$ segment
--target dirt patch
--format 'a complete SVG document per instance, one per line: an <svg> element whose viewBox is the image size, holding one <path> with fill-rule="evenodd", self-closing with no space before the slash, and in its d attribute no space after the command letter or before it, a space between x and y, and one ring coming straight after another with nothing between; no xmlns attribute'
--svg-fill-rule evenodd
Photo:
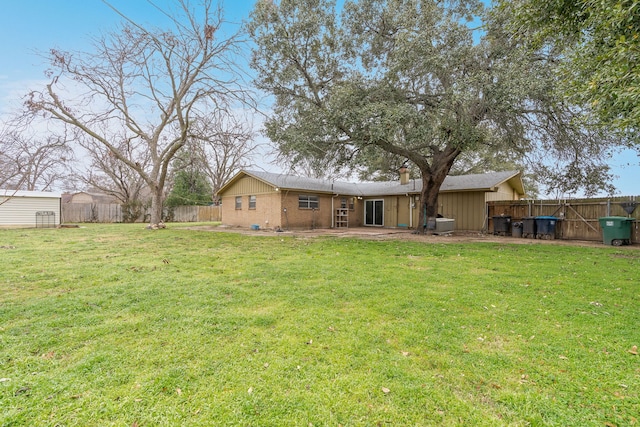
<svg viewBox="0 0 640 427"><path fill-rule="evenodd" d="M293 236L301 238L310 238L331 236L338 238L359 238L373 240L390 240L419 241L427 243L455 243L478 242L533 245L540 244L547 244L590 247L605 247L601 241L566 240L554 239L539 239L521 238L481 233L467 232L458 232L435 235L414 234L411 230L401 229L356 228L338 229L328 229L279 231L261 229L257 230L238 227L216 226L194 226L187 229L217 232L230 232L248 235L261 236ZM620 249L640 249L640 245L621 246Z"/></svg>

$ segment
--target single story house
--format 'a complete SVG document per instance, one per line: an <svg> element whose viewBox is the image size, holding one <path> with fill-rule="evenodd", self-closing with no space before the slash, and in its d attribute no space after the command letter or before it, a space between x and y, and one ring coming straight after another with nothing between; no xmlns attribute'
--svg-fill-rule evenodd
<svg viewBox="0 0 640 427"><path fill-rule="evenodd" d="M61 217L61 194L52 192L30 191L0 190L0 227L56 227L60 225Z"/></svg>
<svg viewBox="0 0 640 427"><path fill-rule="evenodd" d="M357 227L365 226L395 228L415 228L418 224L422 180L409 179L409 171L402 171L399 181L359 183L332 181L268 172L242 170L233 177L219 190L218 195L222 202L222 223L229 226L294 229ZM444 217L454 219L456 231L486 231L488 223L486 202L500 200L518 200L525 196L521 173L516 171L490 173L447 177L439 190L438 213Z"/></svg>

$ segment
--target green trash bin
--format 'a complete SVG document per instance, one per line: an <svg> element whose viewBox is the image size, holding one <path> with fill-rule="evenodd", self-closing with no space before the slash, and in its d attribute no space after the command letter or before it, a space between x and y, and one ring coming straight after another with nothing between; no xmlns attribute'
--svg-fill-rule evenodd
<svg viewBox="0 0 640 427"><path fill-rule="evenodd" d="M630 244L631 234L631 226L633 219L625 217L609 216L611 217L602 217L598 219L603 232L603 241L605 245L620 246L624 244Z"/></svg>

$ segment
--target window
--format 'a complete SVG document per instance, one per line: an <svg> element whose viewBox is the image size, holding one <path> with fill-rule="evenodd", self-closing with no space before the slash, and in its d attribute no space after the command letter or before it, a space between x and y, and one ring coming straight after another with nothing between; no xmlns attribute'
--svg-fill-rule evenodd
<svg viewBox="0 0 640 427"><path fill-rule="evenodd" d="M254 195L250 195L249 197L248 195L249 203L249 209L256 209L256 196Z"/></svg>
<svg viewBox="0 0 640 427"><path fill-rule="evenodd" d="M340 207L344 209L348 208L350 211L354 211L354 198L352 197L348 198L344 197L346 198L341 198L340 203Z"/></svg>
<svg viewBox="0 0 640 427"><path fill-rule="evenodd" d="M312 195L299 195L299 208L302 209L318 209L319 205L318 196Z"/></svg>
<svg viewBox="0 0 640 427"><path fill-rule="evenodd" d="M236 196L235 201L235 209L237 210L242 209L242 197L240 196Z"/></svg>

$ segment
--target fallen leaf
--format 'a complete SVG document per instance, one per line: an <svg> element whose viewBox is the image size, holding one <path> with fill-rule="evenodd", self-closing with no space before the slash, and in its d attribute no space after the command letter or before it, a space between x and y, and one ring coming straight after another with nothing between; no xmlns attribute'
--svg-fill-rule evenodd
<svg viewBox="0 0 640 427"><path fill-rule="evenodd" d="M636 345L635 345L629 350L628 351L628 352L634 355L638 355L638 349Z"/></svg>
<svg viewBox="0 0 640 427"><path fill-rule="evenodd" d="M50 351L50 352L42 354L41 357L44 359L49 360L54 358L55 357L55 353L54 351Z"/></svg>
<svg viewBox="0 0 640 427"><path fill-rule="evenodd" d="M388 394L390 391L391 390L385 387L382 387L381 389L383 393Z"/></svg>
<svg viewBox="0 0 640 427"><path fill-rule="evenodd" d="M24 386L26 387L21 387L21 388L14 392L14 396L18 396L29 392L31 390L30 387Z"/></svg>

